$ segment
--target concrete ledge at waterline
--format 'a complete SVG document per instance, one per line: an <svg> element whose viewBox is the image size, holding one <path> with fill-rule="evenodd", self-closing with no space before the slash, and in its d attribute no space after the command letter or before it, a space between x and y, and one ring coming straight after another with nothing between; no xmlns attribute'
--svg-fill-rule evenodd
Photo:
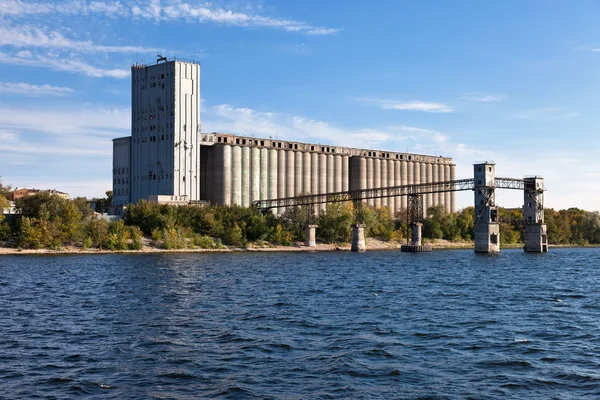
<svg viewBox="0 0 600 400"><path fill-rule="evenodd" d="M405 244L400 247L400 251L403 252L414 252L418 253L423 252L431 252L432 248L431 244L419 245Z"/></svg>

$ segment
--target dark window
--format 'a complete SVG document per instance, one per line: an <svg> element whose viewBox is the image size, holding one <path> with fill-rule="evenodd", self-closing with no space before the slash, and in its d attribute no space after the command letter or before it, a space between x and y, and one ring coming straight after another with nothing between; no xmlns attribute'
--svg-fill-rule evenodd
<svg viewBox="0 0 600 400"><path fill-rule="evenodd" d="M491 210L490 212L490 216L491 222L498 222L498 211L496 210Z"/></svg>

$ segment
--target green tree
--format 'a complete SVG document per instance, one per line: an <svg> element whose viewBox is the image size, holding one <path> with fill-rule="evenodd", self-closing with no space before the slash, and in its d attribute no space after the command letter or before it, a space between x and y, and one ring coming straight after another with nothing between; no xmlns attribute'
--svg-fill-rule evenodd
<svg viewBox="0 0 600 400"><path fill-rule="evenodd" d="M103 213L107 212L109 207L112 206L112 202L113 194L112 190L107 190L105 193L106 197L98 199L97 199L95 211L99 213Z"/></svg>
<svg viewBox="0 0 600 400"><path fill-rule="evenodd" d="M320 213L317 220L319 227L317 231L317 238L323 242L328 243L346 243L350 241L352 236L352 230L351 225L353 221L353 209L351 204L339 203L332 203L327 205L325 211Z"/></svg>
<svg viewBox="0 0 600 400"><path fill-rule="evenodd" d="M25 248L38 248L42 247L42 236L41 231L35 226L35 221L28 217L24 216L21 220L20 224L20 228L18 240L18 246Z"/></svg>
<svg viewBox="0 0 600 400"><path fill-rule="evenodd" d="M91 239L93 244L101 249L104 247L106 247L109 233L108 228L108 224L105 219L98 218L94 218L86 223L84 228L85 236Z"/></svg>

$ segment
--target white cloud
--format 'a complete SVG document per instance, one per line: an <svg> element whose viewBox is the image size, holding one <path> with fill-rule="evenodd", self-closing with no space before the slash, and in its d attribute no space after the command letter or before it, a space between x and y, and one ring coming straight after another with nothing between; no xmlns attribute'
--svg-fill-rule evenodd
<svg viewBox="0 0 600 400"><path fill-rule="evenodd" d="M78 137L84 137L90 140L95 137L100 137L104 140L109 140L115 137L129 134L131 121L129 109L118 108L87 107L79 109L63 109L59 110L47 109L36 109L29 108L0 108L0 129L12 132L42 132L57 137L63 136L74 140ZM106 142L107 146L111 148L110 142ZM94 145L98 144L89 142Z"/></svg>
<svg viewBox="0 0 600 400"><path fill-rule="evenodd" d="M130 74L129 70L116 68L110 69L99 68L77 59L72 56L68 56L62 57L38 54L33 54L30 52L21 52L14 54L0 52L0 64L18 65L36 67L42 67L60 71L70 72L93 77L127 78Z"/></svg>
<svg viewBox="0 0 600 400"><path fill-rule="evenodd" d="M504 101L506 97L504 94L494 93L467 92L469 93L463 93L461 97L466 101L477 102L492 103Z"/></svg>
<svg viewBox="0 0 600 400"><path fill-rule="evenodd" d="M414 111L428 112L445 113L451 112L454 110L443 103L418 101L403 101L388 99L358 98L357 101L368 103L373 103L379 105L382 109L391 110Z"/></svg>
<svg viewBox="0 0 600 400"><path fill-rule="evenodd" d="M256 111L248 108L237 108L227 104L211 106L203 102L203 130L207 132L227 132L241 135L278 138L288 140L328 144L360 148L385 149L395 151L405 151L405 146L410 145L410 151L422 150L437 151L442 153L449 154L453 146L450 142L448 136L441 132L433 130L407 126L392 126L384 128L357 128L345 129L330 123L299 116Z"/></svg>
<svg viewBox="0 0 600 400"><path fill-rule="evenodd" d="M56 31L49 31L38 27L30 26L0 26L0 45L21 48L25 47L36 48L67 50L74 50L79 52L98 53L96 52L110 53L114 52L121 53L154 52L161 50L156 48L147 48L139 46L111 46L94 44L92 41L82 41L70 39L66 37L61 33Z"/></svg>
<svg viewBox="0 0 600 400"><path fill-rule="evenodd" d="M548 107L544 108L539 108L528 110L523 111L515 115L515 118L521 119L532 120L553 120L571 118L578 117L580 114L574 111L570 111L563 108L553 107Z"/></svg>
<svg viewBox="0 0 600 400"><path fill-rule="evenodd" d="M394 138L394 134L376 129L343 129L326 122L310 119L305 117L257 111L247 108L237 108L227 104L212 106L203 105L203 130L209 132L228 132L243 135L261 137L270 137L290 140L305 141L355 147L367 147L372 143L386 142Z"/></svg>
<svg viewBox="0 0 600 400"><path fill-rule="evenodd" d="M248 27L263 27L274 28L309 35L332 35L338 33L339 29L324 27L313 26L301 21L244 13L217 7L210 3L194 4L176 0L167 5L162 5L160 0L142 1L104 2L97 1L90 3L75 1L64 3L25 3L18 0L5 0L0 2L0 15L10 16L14 18L30 15L42 15L53 14L76 15L100 14L112 17L125 17L158 21L173 21L182 20L188 22L208 22L225 25Z"/></svg>
<svg viewBox="0 0 600 400"><path fill-rule="evenodd" d="M406 136L396 137L396 139L404 140L410 140L428 143L426 146L436 149L443 149L449 143L449 139L447 135L439 131L409 126L395 126L388 129L398 132L404 135L410 134Z"/></svg>
<svg viewBox="0 0 600 400"><path fill-rule="evenodd" d="M74 92L72 88L53 86L47 84L41 85L36 85L20 82L21 83L0 82L0 93L5 93L20 94L32 96L52 95L57 96L63 96Z"/></svg>

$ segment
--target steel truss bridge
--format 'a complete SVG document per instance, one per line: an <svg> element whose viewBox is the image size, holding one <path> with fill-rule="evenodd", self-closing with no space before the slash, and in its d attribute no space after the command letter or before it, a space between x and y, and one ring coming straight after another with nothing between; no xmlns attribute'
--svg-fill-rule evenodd
<svg viewBox="0 0 600 400"><path fill-rule="evenodd" d="M448 192L476 190L474 178L457 180L437 182L354 190L321 194L312 194L266 200L253 201L253 206L261 210L267 210L275 208L296 207L309 207L310 214L314 215L314 206L320 204L350 201L354 203L356 221L362 220L362 205L364 200L402 196L408 196L407 208L408 212L407 219L413 222L422 220L423 214L422 195L426 194ZM494 189L504 189L536 191L535 184L531 184L527 179L521 179L496 177L494 187L478 186L480 190L489 192ZM510 221L514 224L518 221Z"/></svg>
<svg viewBox="0 0 600 400"><path fill-rule="evenodd" d="M355 202L372 199L393 197L400 196L419 196L425 194L447 192L475 190L475 183L473 179L460 179L462 180L445 181L430 183L426 183L366 189L353 190L323 194L313 194L266 200L261 200L253 202L254 207L265 210L274 208L287 207L304 206L328 203L351 201ZM504 189L525 190L527 179L500 178L496 177L494 188Z"/></svg>

